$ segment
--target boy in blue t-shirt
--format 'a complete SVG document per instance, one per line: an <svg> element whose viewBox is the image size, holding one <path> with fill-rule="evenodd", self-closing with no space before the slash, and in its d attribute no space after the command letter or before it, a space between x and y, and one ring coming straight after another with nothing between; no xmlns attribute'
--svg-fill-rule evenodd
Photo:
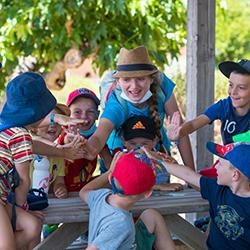
<svg viewBox="0 0 250 250"><path fill-rule="evenodd" d="M250 143L234 143L223 146L208 141L207 146L208 150L220 157L218 164L216 165L217 175L218 175L217 179L204 177L188 168L176 164L172 164L165 161L163 154L160 155L155 152L151 152L144 148L144 150L149 157L163 164L168 172L190 183L191 184L200 188L202 197L209 201L211 222L210 230L207 242L208 249L238 249L245 250L250 249L250 185Z"/></svg>
<svg viewBox="0 0 250 250"><path fill-rule="evenodd" d="M171 120L168 125L168 137L172 140L177 140L182 137L193 132L202 127L218 119L221 120L221 134L224 145L235 142L234 137L237 135L245 133L249 135L243 140L249 142L250 118L250 60L246 60L242 59L237 63L230 61L226 61L219 64L220 71L229 79L228 92L229 97L222 99L208 107L205 112L194 119L180 125L180 120L179 115L177 112L173 115Z"/></svg>

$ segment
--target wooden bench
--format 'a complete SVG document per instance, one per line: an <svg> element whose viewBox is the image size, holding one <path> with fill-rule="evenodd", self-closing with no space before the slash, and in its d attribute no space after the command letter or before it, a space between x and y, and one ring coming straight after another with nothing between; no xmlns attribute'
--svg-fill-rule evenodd
<svg viewBox="0 0 250 250"><path fill-rule="evenodd" d="M208 211L209 207L208 202L202 199L200 193L192 189L187 189L180 192L174 192L170 193L166 192L154 192L152 196L149 199L140 201L136 203L133 209L133 214L139 216L146 208L155 208L162 214L170 231L176 235L180 240L193 249L206 249L206 235L200 231L180 216L177 214L181 213L202 212ZM64 223L59 228L39 244L35 249L58 250L64 249L80 235L86 231L88 227L89 211L88 206L77 197L70 197L66 199L55 199L53 198L49 199L49 207L45 210L45 223L51 224Z"/></svg>

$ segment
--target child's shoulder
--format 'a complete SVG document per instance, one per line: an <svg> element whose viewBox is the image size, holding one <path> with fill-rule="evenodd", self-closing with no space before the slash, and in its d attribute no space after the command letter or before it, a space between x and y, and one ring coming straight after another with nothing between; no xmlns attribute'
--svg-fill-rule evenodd
<svg viewBox="0 0 250 250"><path fill-rule="evenodd" d="M26 128L20 127L11 127L13 128L9 128L5 130L4 131L5 136L9 138L10 140L13 139L20 138L20 141L32 141L31 135L30 134Z"/></svg>

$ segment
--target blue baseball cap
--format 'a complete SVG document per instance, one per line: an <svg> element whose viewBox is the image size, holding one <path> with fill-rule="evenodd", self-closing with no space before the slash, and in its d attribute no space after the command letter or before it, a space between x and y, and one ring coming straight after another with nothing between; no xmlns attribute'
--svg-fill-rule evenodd
<svg viewBox="0 0 250 250"><path fill-rule="evenodd" d="M220 157L221 158L228 160L234 167L241 171L244 175L250 179L250 144L246 142L234 143L229 144L225 145L220 145L212 142L208 142L207 145L207 149L212 153Z"/></svg>
<svg viewBox="0 0 250 250"><path fill-rule="evenodd" d="M0 115L0 131L11 127L22 127L27 125L32 124L42 119L51 112L56 105L56 99L48 89L42 76L36 73L32 72L26 72L19 75L13 79L9 82L6 88L6 96L7 98Z"/></svg>
<svg viewBox="0 0 250 250"><path fill-rule="evenodd" d="M239 62L227 61L225 61L219 64L219 66L218 66L221 72L228 78L229 78L231 73L234 71L236 71L240 73L246 74L250 74L250 60L245 59L241 59Z"/></svg>

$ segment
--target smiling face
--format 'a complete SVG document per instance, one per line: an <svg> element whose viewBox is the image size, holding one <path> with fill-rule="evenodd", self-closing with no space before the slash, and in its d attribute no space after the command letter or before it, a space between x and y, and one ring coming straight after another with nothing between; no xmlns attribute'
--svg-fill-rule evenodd
<svg viewBox="0 0 250 250"><path fill-rule="evenodd" d="M99 113L96 106L95 102L92 99L83 97L78 97L78 98L73 101L73 102L69 107L71 112L71 116L69 117L80 119L82 119L86 121L86 124L81 124L77 126L78 129L86 131L86 130L90 129L98 117Z"/></svg>
<svg viewBox="0 0 250 250"><path fill-rule="evenodd" d="M148 76L144 76L140 77L133 77L119 78L117 81L120 86L123 90L127 97L133 101L140 101L145 95L150 88L150 84L151 85L153 81L152 77Z"/></svg>
<svg viewBox="0 0 250 250"><path fill-rule="evenodd" d="M236 110L239 115L243 115L247 113L250 107L250 75L244 75L239 73L233 72L230 75L229 81L228 92L229 96L231 97L232 103Z"/></svg>
<svg viewBox="0 0 250 250"><path fill-rule="evenodd" d="M53 142L54 141L57 139L60 134L62 130L61 126L55 123L55 125L53 126L50 125L46 126L41 126L41 122L35 130L35 134L43 138ZM48 114L47 117L50 117L50 114L57 114L59 113L55 110L52 110L51 113Z"/></svg>

